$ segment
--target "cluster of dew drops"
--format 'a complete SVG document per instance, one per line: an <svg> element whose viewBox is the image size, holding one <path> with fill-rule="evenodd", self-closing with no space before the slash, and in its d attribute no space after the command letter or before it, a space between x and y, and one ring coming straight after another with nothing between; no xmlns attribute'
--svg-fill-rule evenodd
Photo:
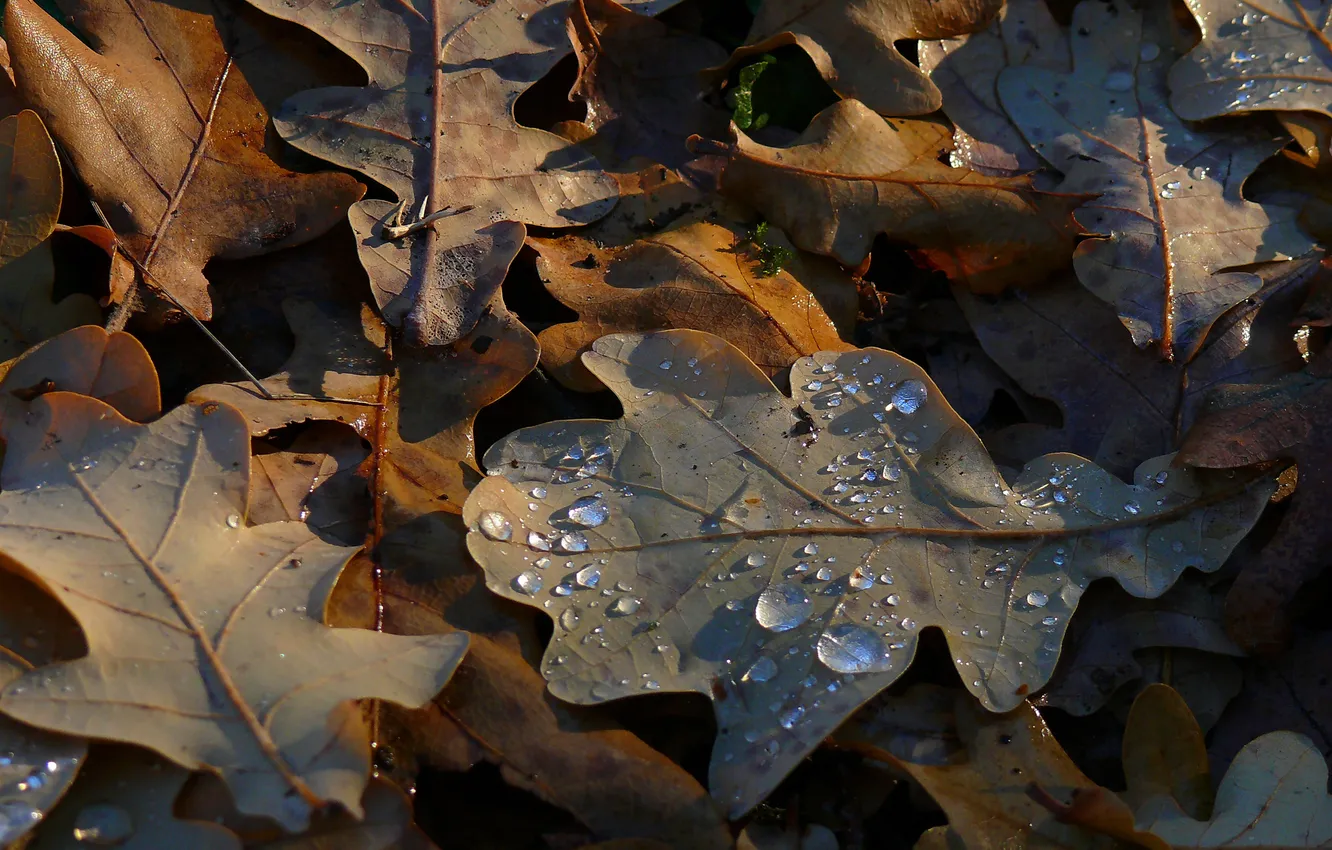
<svg viewBox="0 0 1332 850"><path fill-rule="evenodd" d="M1223 74L1228 78L1236 73L1243 74L1252 62L1266 61L1261 73L1264 77L1277 76L1282 70L1302 77L1311 76L1302 68L1313 60L1313 55L1289 51L1278 54L1268 55L1248 47L1234 49L1222 62ZM1229 110L1248 104L1277 99L1291 92L1301 92L1307 89L1308 83L1303 81L1293 84L1286 82L1262 95L1255 91L1255 79L1244 79L1239 84L1233 100L1226 106ZM1247 28L1268 22L1270 18L1268 14L1251 10L1230 19L1228 23L1232 27Z"/></svg>

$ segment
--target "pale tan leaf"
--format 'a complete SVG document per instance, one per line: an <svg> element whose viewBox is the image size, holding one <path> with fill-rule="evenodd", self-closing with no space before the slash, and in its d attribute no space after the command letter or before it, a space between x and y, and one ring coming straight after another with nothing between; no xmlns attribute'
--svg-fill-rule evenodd
<svg viewBox="0 0 1332 850"><path fill-rule="evenodd" d="M325 0L295 5L275 0L250 0L257 8L312 29L360 64L369 75L369 87L313 89L288 99L274 123L290 143L316 156L359 171L390 188L403 207L372 201L361 203L351 218L377 299L389 321L402 326L413 344L453 343L473 329L521 242L509 220L546 227L565 227L588 223L607 213L615 203L615 183L590 156L552 133L520 126L511 115L514 102L530 84L545 74L570 49L564 25L568 1L522 0L417 6ZM384 225L407 225L451 208L458 212L397 239L385 234ZM645 0L630 5L639 10L661 10L673 0Z"/></svg>
<svg viewBox="0 0 1332 850"><path fill-rule="evenodd" d="M65 332L31 348L14 360L0 365L0 420L25 407L25 402L47 392L66 391L101 399L127 418L141 422L154 418L161 413L161 399L157 372L146 350L133 335L122 332L109 333L99 325L85 325Z"/></svg>
<svg viewBox="0 0 1332 850"><path fill-rule="evenodd" d="M5 183L0 189L0 266L7 264L30 250L49 237L55 226L60 209L63 190L60 165L54 145L43 124L34 111L24 110L17 115L4 118L0 123L0 174L5 174Z"/></svg>
<svg viewBox="0 0 1332 850"><path fill-rule="evenodd" d="M27 416L7 424L7 454L0 475L0 549L68 607L85 631L90 652L82 659L45 666L9 684L0 697L0 712L53 731L144 744L185 767L217 771L226 779L242 811L270 816L294 831L303 828L313 807L334 801L356 814L369 767L369 743L355 699L368 696L418 706L440 690L466 648L465 636L397 637L353 629L330 629L322 623L327 598L342 567L355 550L320 542L299 522L245 528L250 457L248 432L238 411L216 403L181 407L149 426L135 425L98 400L59 392L38 397Z"/></svg>
<svg viewBox="0 0 1332 850"><path fill-rule="evenodd" d="M1124 772L1127 785L1123 798L1133 808L1139 808L1152 797L1162 794L1171 797L1187 811L1190 817L1205 819L1210 815L1213 803L1213 792L1203 732L1185 701L1177 691L1165 684L1153 684L1144 689L1134 701L1125 727L1122 747Z"/></svg>
<svg viewBox="0 0 1332 850"><path fill-rule="evenodd" d="M1202 41L1170 69L1171 106L1181 117L1192 120L1260 110L1309 111L1332 116L1332 5L1323 0L1185 0L1202 32Z"/></svg>
<svg viewBox="0 0 1332 850"><path fill-rule="evenodd" d="M1143 464L1130 486L1077 456L1054 454L1032 461L1011 486L1002 479L971 429L952 411L920 367L878 348L801 358L792 369L793 398L786 398L739 350L697 330L603 337L583 360L621 398L623 420L556 422L519 431L487 451L488 476L471 492L464 510L471 548L495 593L545 610L556 622L542 669L555 695L582 704L663 690L713 695L720 733L711 768L711 791L736 815L752 807L849 713L900 676L915 652L920 628L942 628L963 681L989 708L1005 710L1048 681L1069 616L1092 578L1112 576L1135 595L1158 596L1189 566L1214 571L1256 518L1273 487L1269 481L1168 469L1169 457Z"/></svg>
<svg viewBox="0 0 1332 850"><path fill-rule="evenodd" d="M1205 129L1188 126L1167 105L1166 75L1172 52L1161 6L1148 18L1122 2L1084 2L1076 7L1069 33L1075 70L1067 75L1039 68L1011 67L1000 73L998 88L1001 103L1036 151L1064 175L1061 191L1099 195L1076 212L1078 224L1097 237L1080 243L1073 264L1083 286L1116 308L1138 347L1156 346L1164 359L1190 360L1221 313L1258 291L1262 281L1243 266L1302 255L1314 247L1295 223L1296 210L1248 202L1241 193L1245 178L1284 143L1254 128Z"/></svg>

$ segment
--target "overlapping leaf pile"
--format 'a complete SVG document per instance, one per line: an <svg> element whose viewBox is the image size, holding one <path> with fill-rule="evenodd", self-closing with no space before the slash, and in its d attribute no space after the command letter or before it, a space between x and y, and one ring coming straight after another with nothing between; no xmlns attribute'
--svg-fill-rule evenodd
<svg viewBox="0 0 1332 850"><path fill-rule="evenodd" d="M1332 751L1326 527L1332 272L1323 259L1332 173L1332 5L1322 0L709 0L477 0L439 4L269 0L8 0L0 108L0 733L0 848L605 848L1310 847L1332 844L1325 752Z"/></svg>

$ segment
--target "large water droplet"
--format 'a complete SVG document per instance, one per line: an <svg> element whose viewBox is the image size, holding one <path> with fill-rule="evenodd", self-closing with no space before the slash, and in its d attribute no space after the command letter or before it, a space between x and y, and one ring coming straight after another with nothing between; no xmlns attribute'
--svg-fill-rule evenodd
<svg viewBox="0 0 1332 850"><path fill-rule="evenodd" d="M572 631L580 622L581 616L576 608L570 607L561 612L559 619L560 626L567 631Z"/></svg>
<svg viewBox="0 0 1332 850"><path fill-rule="evenodd" d="M762 566L766 563L767 557L762 553L755 552L748 555L746 559L746 564L751 567L757 567Z"/></svg>
<svg viewBox="0 0 1332 850"><path fill-rule="evenodd" d="M610 610L617 615L626 616L632 615L638 611L641 605L641 600L637 598L629 596L623 596L616 600Z"/></svg>
<svg viewBox="0 0 1332 850"><path fill-rule="evenodd" d="M124 809L115 805L103 803L84 806L78 813L74 821L73 833L75 840L87 844L98 846L116 846L124 843L133 835L134 827L132 816Z"/></svg>
<svg viewBox="0 0 1332 850"><path fill-rule="evenodd" d="M743 676L741 680L763 683L768 681L775 677L779 671L777 664L768 656L760 656Z"/></svg>
<svg viewBox="0 0 1332 850"><path fill-rule="evenodd" d="M567 552L583 552L587 550L589 546L586 536L581 532L571 532L562 536L558 541L558 545L561 550Z"/></svg>
<svg viewBox="0 0 1332 850"><path fill-rule="evenodd" d="M858 625L845 623L832 626L823 632L818 640L816 650L819 660L830 669L839 673L861 673L883 671L889 668L888 650L881 636L875 632Z"/></svg>
<svg viewBox="0 0 1332 850"><path fill-rule="evenodd" d="M857 568L852 574L848 581L849 586L857 590L867 590L873 586L874 580L872 573L862 568Z"/></svg>
<svg viewBox="0 0 1332 850"><path fill-rule="evenodd" d="M926 385L921 381L914 379L908 379L895 389L892 396L892 403L894 408L904 415L914 414L927 399L928 391Z"/></svg>
<svg viewBox="0 0 1332 850"><path fill-rule="evenodd" d="M1139 503L1135 501L1129 501L1124 506L1124 510L1131 515L1136 515L1140 513L1141 507Z"/></svg>
<svg viewBox="0 0 1332 850"><path fill-rule="evenodd" d="M569 520L585 527L596 527L606 522L610 513L608 505L599 497L583 497L574 501L568 511Z"/></svg>
<svg viewBox="0 0 1332 850"><path fill-rule="evenodd" d="M804 707L797 705L781 713L778 717L778 721L782 728L789 730L795 726L803 717L805 713Z"/></svg>
<svg viewBox="0 0 1332 850"><path fill-rule="evenodd" d="M529 595L534 595L540 591L544 585L544 580L540 573L533 570L528 570L519 574L513 581L515 587L521 591Z"/></svg>
<svg viewBox="0 0 1332 850"><path fill-rule="evenodd" d="M602 573L600 568L594 565L589 565L576 572L575 577L575 581L581 586L588 588L593 588L597 587L600 581Z"/></svg>
<svg viewBox="0 0 1332 850"><path fill-rule="evenodd" d="M1026 595L1026 602L1034 608L1043 608L1048 602L1048 596L1044 592L1037 590L1033 590Z"/></svg>
<svg viewBox="0 0 1332 850"><path fill-rule="evenodd" d="M235 529L239 527L241 522L241 518L239 514L233 513L226 517L226 525L231 528Z"/></svg>
<svg viewBox="0 0 1332 850"><path fill-rule="evenodd" d="M756 621L763 627L771 631L782 632L795 628L807 620L813 611L813 602L797 584L781 583L769 587L761 593L754 614Z"/></svg>
<svg viewBox="0 0 1332 850"><path fill-rule="evenodd" d="M496 511L485 511L479 516L478 526L482 533L490 539L498 541L508 541L512 536L512 525L505 515Z"/></svg>
<svg viewBox="0 0 1332 850"><path fill-rule="evenodd" d="M1145 42L1140 45L1139 56L1140 61L1145 62L1151 62L1158 58L1161 52L1159 45L1153 42Z"/></svg>

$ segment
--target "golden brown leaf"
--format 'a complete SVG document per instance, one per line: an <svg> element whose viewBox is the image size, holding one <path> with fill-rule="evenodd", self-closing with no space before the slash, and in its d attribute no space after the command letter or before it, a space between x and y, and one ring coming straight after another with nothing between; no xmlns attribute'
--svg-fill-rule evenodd
<svg viewBox="0 0 1332 850"><path fill-rule="evenodd" d="M963 168L952 168L939 161L939 153L950 146L951 130L946 124L923 120L883 120L858 101L844 100L822 111L792 145L778 148L758 144L733 127L728 161L722 176L722 191L749 204L789 234L798 247L832 257L849 267L863 262L878 233L911 245L918 262L943 271L976 292L996 292L1011 285L1038 283L1068 262L1075 233L1070 212L1085 198L1075 195L1055 195L1035 190L1027 177L991 177Z"/></svg>
<svg viewBox="0 0 1332 850"><path fill-rule="evenodd" d="M210 259L253 256L313 238L336 223L365 189L345 174L299 175L277 166L264 151L266 116L241 68L236 66L210 11L162 2L128 3L124 0L71 0L66 7L76 27L100 47L95 52L29 0L6 5L5 28L19 91L46 120L129 252L151 273L153 284L167 289L194 315L207 319L212 311L202 268Z"/></svg>

